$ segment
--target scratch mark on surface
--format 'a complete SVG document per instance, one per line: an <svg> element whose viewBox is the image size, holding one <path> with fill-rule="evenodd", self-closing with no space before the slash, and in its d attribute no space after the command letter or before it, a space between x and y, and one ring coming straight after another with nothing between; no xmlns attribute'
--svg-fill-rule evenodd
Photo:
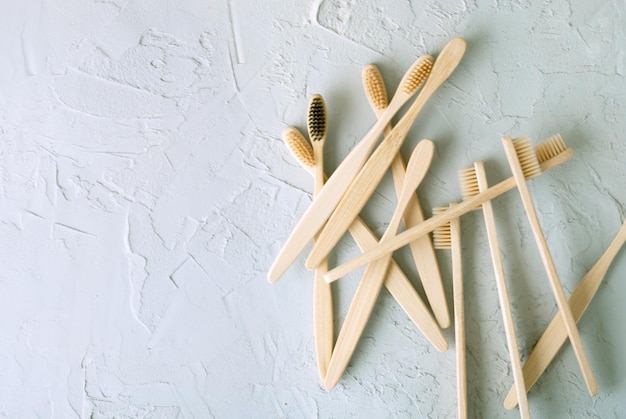
<svg viewBox="0 0 626 419"><path fill-rule="evenodd" d="M244 56L243 51L242 43L238 24L238 20L233 3L233 0L228 0L229 18L233 35L234 45L235 52L237 57L237 64L245 64L246 61Z"/></svg>

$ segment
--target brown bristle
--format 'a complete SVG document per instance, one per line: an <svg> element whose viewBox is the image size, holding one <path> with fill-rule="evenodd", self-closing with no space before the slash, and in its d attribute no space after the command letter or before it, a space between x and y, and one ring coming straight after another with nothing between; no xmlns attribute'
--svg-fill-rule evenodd
<svg viewBox="0 0 626 419"><path fill-rule="evenodd" d="M512 139L512 141L523 172L526 179L529 179L540 174L541 174L541 168L534 149L531 144L529 139L524 136Z"/></svg>
<svg viewBox="0 0 626 419"><path fill-rule="evenodd" d="M405 77L403 81L401 82L404 94L413 94L423 83L429 75L434 63L433 57L427 55L420 58L413 66L409 73Z"/></svg>
<svg viewBox="0 0 626 419"><path fill-rule="evenodd" d="M563 139L559 133L550 137L539 144L535 148L536 155L538 160L540 164L545 162L557 156L563 152L567 149Z"/></svg>
<svg viewBox="0 0 626 419"><path fill-rule="evenodd" d="M311 98L309 103L307 125L310 141L320 141L326 137L327 129L327 115L324 101L321 95L317 94Z"/></svg>
<svg viewBox="0 0 626 419"><path fill-rule="evenodd" d="M378 68L372 64L367 64L362 71L362 78L365 91L369 102L374 109L383 110L388 106L388 97L383 78Z"/></svg>
<svg viewBox="0 0 626 419"><path fill-rule="evenodd" d="M436 249L451 249L452 245L451 228L450 222L444 224L439 226L433 230L433 244ZM433 216L437 215L449 209L449 207L434 207L433 210Z"/></svg>
<svg viewBox="0 0 626 419"><path fill-rule="evenodd" d="M293 127L288 127L283 132L282 137L288 148L299 163L307 169L312 169L315 165L315 159L313 150L311 145L302 134L299 130Z"/></svg>

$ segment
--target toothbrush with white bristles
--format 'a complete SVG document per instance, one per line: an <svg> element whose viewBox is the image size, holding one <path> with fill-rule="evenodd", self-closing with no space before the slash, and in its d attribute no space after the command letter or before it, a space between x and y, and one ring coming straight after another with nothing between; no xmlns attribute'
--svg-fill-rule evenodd
<svg viewBox="0 0 626 419"><path fill-rule="evenodd" d="M541 259L547 274L551 288L555 298L587 387L589 393L592 397L598 393L598 387L594 376L573 315L564 292L543 232L539 220L526 180L542 173L537 158L537 154L526 137L520 137L513 139L507 136L502 139L504 149L528 219L540 254Z"/></svg>
<svg viewBox="0 0 626 419"><path fill-rule="evenodd" d="M503 264L500 252L500 248L491 201L486 201L482 206L483 214L486 227L489 245L503 319L508 351L511 362L515 386L520 403L520 416L525 419L530 418L530 414L523 376L518 344ZM460 171L459 174L464 200L488 189L488 184L483 162L475 162L474 166Z"/></svg>

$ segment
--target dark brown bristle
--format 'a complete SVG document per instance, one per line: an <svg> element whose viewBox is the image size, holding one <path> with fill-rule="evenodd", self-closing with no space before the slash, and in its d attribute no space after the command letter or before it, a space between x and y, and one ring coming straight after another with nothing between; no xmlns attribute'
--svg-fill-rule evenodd
<svg viewBox="0 0 626 419"><path fill-rule="evenodd" d="M540 174L541 174L541 168L534 149L531 144L529 139L524 136L512 139L512 141L523 172L526 179L529 179Z"/></svg>
<svg viewBox="0 0 626 419"><path fill-rule="evenodd" d="M451 249L452 245L451 228L450 222L444 224L437 227L433 232L433 244L436 249ZM434 207L433 210L433 216L437 215L444 212L450 208L448 207Z"/></svg>
<svg viewBox="0 0 626 419"><path fill-rule="evenodd" d="M563 152L567 149L563 139L559 133L550 137L539 144L535 148L536 155L538 160L540 164L545 162L557 156Z"/></svg>
<svg viewBox="0 0 626 419"><path fill-rule="evenodd" d="M429 75L432 69L434 62L431 56L423 56L419 61L414 64L414 67L402 83L403 91L406 94L413 94L423 83Z"/></svg>
<svg viewBox="0 0 626 419"><path fill-rule="evenodd" d="M309 170L315 166L315 159L313 150L311 145L302 134L299 130L293 127L288 127L283 132L282 137L287 146L298 162L307 169Z"/></svg>
<svg viewBox="0 0 626 419"><path fill-rule="evenodd" d="M327 117L325 104L321 95L317 94L310 99L308 112L307 125L309 136L311 141L320 141L326 137L327 129Z"/></svg>
<svg viewBox="0 0 626 419"><path fill-rule="evenodd" d="M367 64L362 71L362 79L368 100L374 109L383 110L388 106L388 97L383 78L378 68L372 64Z"/></svg>

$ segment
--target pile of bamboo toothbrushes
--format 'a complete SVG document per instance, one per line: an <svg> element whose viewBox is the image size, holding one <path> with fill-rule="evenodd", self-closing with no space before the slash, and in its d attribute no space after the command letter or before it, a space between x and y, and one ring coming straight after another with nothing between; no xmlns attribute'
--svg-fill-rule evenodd
<svg viewBox="0 0 626 419"><path fill-rule="evenodd" d="M388 101L382 77L374 65L366 65L363 70L364 89L378 121L327 180L323 168L323 149L328 124L324 99L318 94L310 100L307 127L311 144L296 128L287 128L282 136L295 158L314 176L314 200L290 235L269 271L269 282L277 281L312 239L314 244L305 265L314 271L314 329L317 360L321 379L327 388L335 387L345 369L369 318L383 284L427 339L441 352L449 348L441 329L450 326L449 310L434 248L450 248L452 253L454 327L457 352L458 411L461 418L467 415L465 367L464 321L460 234L460 217L467 212L482 209L484 217L515 384L504 402L509 410L519 404L521 417L530 417L526 393L549 364L567 337L571 342L589 392L594 396L598 391L576 324L595 292L611 261L626 238L626 227L622 229L605 254L581 282L568 301L564 293L542 231L526 181L568 160L574 154L557 134L534 148L525 137L501 139L513 176L493 186L488 185L484 168L480 161L459 173L463 191L463 200L435 210L432 218L426 219L415 192L429 168L434 150L433 141L423 140L417 144L406 166L398 152L409 130L427 101L456 68L465 52L465 40L454 37L434 61L430 56L420 57L406 73L392 99ZM520 195L559 311L522 368L491 201L500 195L516 187ZM397 206L382 238L376 237L358 216L390 166L397 195ZM367 265L336 341L334 343L332 297L329 283L365 265ZM393 250L409 244L432 314L403 272L390 256ZM327 256L347 230L364 253L352 260L328 271ZM391 119L419 90L419 94L394 128L390 124ZM397 233L403 222L405 231ZM374 148L381 136L385 138ZM429 235L433 231L434 245Z"/></svg>

